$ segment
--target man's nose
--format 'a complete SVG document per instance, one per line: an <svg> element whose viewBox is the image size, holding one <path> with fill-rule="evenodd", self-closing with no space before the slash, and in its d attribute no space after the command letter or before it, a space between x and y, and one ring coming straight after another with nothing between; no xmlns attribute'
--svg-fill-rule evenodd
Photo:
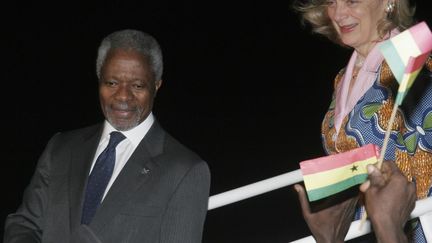
<svg viewBox="0 0 432 243"><path fill-rule="evenodd" d="M129 86L127 85L120 85L117 90L115 94L116 99L125 101L131 99L133 95L131 90Z"/></svg>

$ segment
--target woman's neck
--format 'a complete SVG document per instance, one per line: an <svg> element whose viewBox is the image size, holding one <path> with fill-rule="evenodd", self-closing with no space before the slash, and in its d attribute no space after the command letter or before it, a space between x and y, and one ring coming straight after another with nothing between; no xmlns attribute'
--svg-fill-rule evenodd
<svg viewBox="0 0 432 243"><path fill-rule="evenodd" d="M358 69L362 67L366 58L366 57L358 53L355 61L355 69Z"/></svg>
<svg viewBox="0 0 432 243"><path fill-rule="evenodd" d="M361 57L362 60L366 59L366 58L371 51L376 45L378 43L383 40L379 38L378 38L374 40L373 40L358 47L354 47L355 51L357 52L358 56L357 58Z"/></svg>

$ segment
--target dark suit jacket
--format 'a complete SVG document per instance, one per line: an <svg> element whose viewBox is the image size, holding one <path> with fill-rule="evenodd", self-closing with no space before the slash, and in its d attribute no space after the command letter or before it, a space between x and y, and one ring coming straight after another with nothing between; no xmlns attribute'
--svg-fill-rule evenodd
<svg viewBox="0 0 432 243"><path fill-rule="evenodd" d="M201 242L203 226L207 210L210 181L210 172L205 162L170 136L155 122L134 152L116 179L98 210L90 225L86 226L80 223L85 187L90 168L102 131L102 124L73 131L57 134L51 139L39 160L37 168L29 186L25 190L22 204L14 214L9 215L6 221L4 243L50 242L57 243L77 242L130 243L180 242L185 243Z"/></svg>

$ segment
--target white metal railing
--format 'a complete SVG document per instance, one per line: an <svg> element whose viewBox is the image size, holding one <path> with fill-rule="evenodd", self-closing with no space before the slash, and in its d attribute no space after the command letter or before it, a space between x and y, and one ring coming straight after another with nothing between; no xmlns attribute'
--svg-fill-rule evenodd
<svg viewBox="0 0 432 243"><path fill-rule="evenodd" d="M214 195L209 198L208 210L211 210L220 207L252 197L290 185L303 181L303 177L300 169L286 173L260 181L241 187L218 194ZM427 213L428 217L428 223L432 224L432 197L416 201L416 207L411 214L411 218L424 217ZM352 222L352 223L345 239L346 240L353 239L371 232L370 222L366 221L361 229L360 226L360 220ZM310 236L303 238L292 242L303 243L315 242L314 238ZM423 227L426 237L432 237L432 229L427 229Z"/></svg>
<svg viewBox="0 0 432 243"><path fill-rule="evenodd" d="M277 189L290 185L303 181L302 173L299 169L292 172L287 173L254 183L241 187L212 196L209 199L209 203L208 210L210 210L229 204L245 199L268 192Z"/></svg>
<svg viewBox="0 0 432 243"><path fill-rule="evenodd" d="M361 220L357 220L352 222L349 230L345 239L345 241L353 239L369 233L371 232L370 222L367 220L361 228L360 227ZM432 197L424 199L420 200L419 199L416 203L415 209L413 211L410 216L412 218L416 218L428 213L432 212ZM294 241L291 243L314 243L316 242L312 236L310 236ZM423 227L424 232L425 230L425 235L431 235L431 229L427 227Z"/></svg>

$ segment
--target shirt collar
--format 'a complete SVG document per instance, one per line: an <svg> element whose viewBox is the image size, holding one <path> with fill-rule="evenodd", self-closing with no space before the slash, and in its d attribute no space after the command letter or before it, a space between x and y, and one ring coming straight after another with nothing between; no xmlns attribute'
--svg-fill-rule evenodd
<svg viewBox="0 0 432 243"><path fill-rule="evenodd" d="M137 126L129 130L125 131L120 131L132 144L135 147L139 146L138 145L145 136L153 124L155 119L151 111L150 113L146 119ZM113 131L117 131L106 119L105 121L100 143L102 143L104 140L109 138L109 134Z"/></svg>

